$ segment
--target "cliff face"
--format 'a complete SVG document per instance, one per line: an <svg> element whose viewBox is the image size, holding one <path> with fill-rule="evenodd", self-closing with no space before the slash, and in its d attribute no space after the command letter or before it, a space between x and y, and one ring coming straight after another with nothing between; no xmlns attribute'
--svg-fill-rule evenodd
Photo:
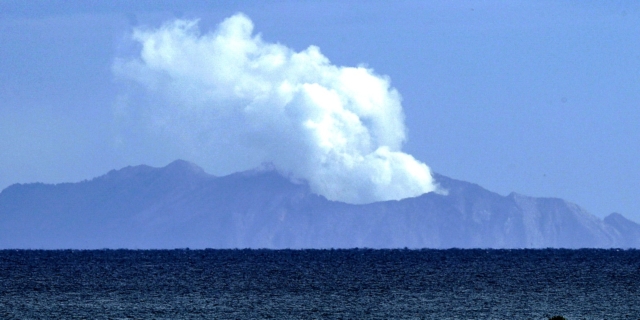
<svg viewBox="0 0 640 320"><path fill-rule="evenodd" d="M274 248L337 248L360 247L383 248L544 248L548 247L581 248L640 247L640 226L618 214L612 214L603 221L575 205L559 199L535 198L512 194L505 197L484 189L477 185L436 175L437 182L448 191L446 195L431 193L414 198L361 205L353 205L331 201L311 193L306 185L293 183L273 170L265 168L219 177L210 176L192 163L177 161L163 168L143 166L128 167L88 181L55 185L35 184L14 185L0 192L0 248Z"/></svg>

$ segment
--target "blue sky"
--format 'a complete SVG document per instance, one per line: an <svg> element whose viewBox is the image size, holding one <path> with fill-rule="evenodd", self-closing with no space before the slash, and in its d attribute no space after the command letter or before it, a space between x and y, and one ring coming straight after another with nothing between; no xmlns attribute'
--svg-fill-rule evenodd
<svg viewBox="0 0 640 320"><path fill-rule="evenodd" d="M282 44L299 51L313 44L336 66L366 65L380 75L386 75L401 95L408 137L403 149L438 173L475 183L504 195L513 192L534 196L559 197L578 204L600 217L616 211L640 222L640 145L640 4L634 1L392 1L343 2L335 1L198 2L140 1L0 1L0 189L14 183L78 181L100 175L111 169L138 164L161 166L186 155L164 148L162 143L117 120L118 100L126 90L111 70L116 58L130 56L140 49L128 39L134 26L157 27L175 18L200 19L200 30L213 30L222 20L240 11L247 15L265 41ZM123 136L129 143L120 143Z"/></svg>

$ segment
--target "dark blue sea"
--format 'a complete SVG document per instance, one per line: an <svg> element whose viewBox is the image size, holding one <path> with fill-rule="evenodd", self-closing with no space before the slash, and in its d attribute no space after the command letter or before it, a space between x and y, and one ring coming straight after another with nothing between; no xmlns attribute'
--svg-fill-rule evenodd
<svg viewBox="0 0 640 320"><path fill-rule="evenodd" d="M640 319L640 250L375 250L365 249L335 250L100 250L78 251L0 250L0 319L402 319L545 319L559 315L569 319Z"/></svg>

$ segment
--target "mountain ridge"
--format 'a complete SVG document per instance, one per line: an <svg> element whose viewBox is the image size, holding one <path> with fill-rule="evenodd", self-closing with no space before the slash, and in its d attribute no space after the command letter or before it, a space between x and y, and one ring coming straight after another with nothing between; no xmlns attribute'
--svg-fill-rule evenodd
<svg viewBox="0 0 640 320"><path fill-rule="evenodd" d="M447 190L446 194L429 193L413 198L355 205L332 201L312 193L304 182L293 183L270 165L218 177L209 174L193 163L177 160L162 168L139 165L110 171L104 175L77 183L49 184L13 184L0 192L0 248L258 248L334 248L357 247L386 248L543 248L547 247L568 248L640 248L640 225L618 214L612 214L601 220L575 204L556 198L536 198L513 193L503 196L475 184L434 174L436 182Z"/></svg>

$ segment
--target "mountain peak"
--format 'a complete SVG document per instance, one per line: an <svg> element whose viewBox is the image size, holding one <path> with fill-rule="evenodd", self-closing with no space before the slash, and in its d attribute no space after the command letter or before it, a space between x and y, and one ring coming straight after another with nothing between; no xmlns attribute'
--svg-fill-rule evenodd
<svg viewBox="0 0 640 320"><path fill-rule="evenodd" d="M208 174L201 167L191 162L184 160L179 159L170 163L161 169L165 171L184 173L199 174Z"/></svg>
<svg viewBox="0 0 640 320"><path fill-rule="evenodd" d="M603 220L608 223L629 223L638 225L639 224L634 221L629 219L621 214L617 212L613 212L604 218Z"/></svg>
<svg viewBox="0 0 640 320"><path fill-rule="evenodd" d="M622 247L633 248L638 248L640 245L640 225L628 219L622 215L616 212L614 212L603 219L604 223L616 229L620 233L622 240Z"/></svg>
<svg viewBox="0 0 640 320"><path fill-rule="evenodd" d="M621 214L617 212L614 212L605 217L605 221L606 219L610 220L614 220L623 219L628 220Z"/></svg>

